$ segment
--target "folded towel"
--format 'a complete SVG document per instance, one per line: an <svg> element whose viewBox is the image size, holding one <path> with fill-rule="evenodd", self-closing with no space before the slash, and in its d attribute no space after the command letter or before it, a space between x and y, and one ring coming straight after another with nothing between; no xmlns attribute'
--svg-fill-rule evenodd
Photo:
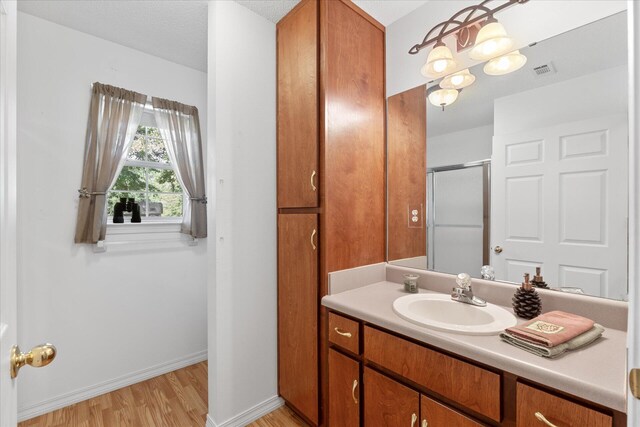
<svg viewBox="0 0 640 427"><path fill-rule="evenodd" d="M584 317L573 314L560 311L552 311L541 315L523 324L509 328L505 331L511 335L535 344L551 348L566 342L590 330L594 327L594 321Z"/></svg>
<svg viewBox="0 0 640 427"><path fill-rule="evenodd" d="M604 333L604 327L595 323L592 329L566 342L550 348L542 345L536 345L511 334L507 331L500 334L500 338L504 341L519 348L542 357L553 358L559 356L567 351L576 349L591 343L598 339Z"/></svg>

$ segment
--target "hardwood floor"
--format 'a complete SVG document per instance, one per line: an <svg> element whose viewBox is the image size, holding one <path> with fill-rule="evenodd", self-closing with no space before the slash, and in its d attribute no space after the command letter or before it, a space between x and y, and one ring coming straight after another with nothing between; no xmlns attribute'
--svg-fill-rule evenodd
<svg viewBox="0 0 640 427"><path fill-rule="evenodd" d="M248 427L308 427L308 425L287 407L283 406L277 410L263 417L247 426Z"/></svg>
<svg viewBox="0 0 640 427"><path fill-rule="evenodd" d="M170 373L153 378L61 409L20 423L19 427L190 427L205 427L208 401L207 362L202 362ZM304 422L285 406L250 424L250 427L308 427Z"/></svg>
<svg viewBox="0 0 640 427"><path fill-rule="evenodd" d="M207 363L203 362L102 395L20 423L19 427L173 427L205 426L208 402L207 379Z"/></svg>

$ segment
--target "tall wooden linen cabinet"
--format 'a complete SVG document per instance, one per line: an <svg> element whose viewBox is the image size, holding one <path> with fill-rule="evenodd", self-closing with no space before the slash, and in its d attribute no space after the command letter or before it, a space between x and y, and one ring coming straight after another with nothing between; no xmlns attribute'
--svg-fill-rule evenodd
<svg viewBox="0 0 640 427"><path fill-rule="evenodd" d="M384 27L348 0L304 0L277 24L277 64L278 86L277 106L278 170L278 305L279 393L291 408L313 425L325 425L323 397L327 392L326 312L320 305L320 299L328 293L328 272L385 261L385 38Z"/></svg>

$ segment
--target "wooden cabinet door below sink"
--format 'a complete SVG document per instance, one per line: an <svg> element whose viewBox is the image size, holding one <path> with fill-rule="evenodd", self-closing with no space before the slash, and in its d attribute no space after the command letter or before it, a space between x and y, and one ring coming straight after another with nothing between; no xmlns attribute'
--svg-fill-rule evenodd
<svg viewBox="0 0 640 427"><path fill-rule="evenodd" d="M419 393L365 366L363 379L364 397L364 427L418 427L419 421L420 397Z"/></svg>

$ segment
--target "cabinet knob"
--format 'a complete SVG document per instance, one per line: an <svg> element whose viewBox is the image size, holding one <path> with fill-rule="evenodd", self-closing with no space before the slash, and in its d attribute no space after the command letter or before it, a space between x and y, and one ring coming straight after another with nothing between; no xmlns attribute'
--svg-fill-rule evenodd
<svg viewBox="0 0 640 427"><path fill-rule="evenodd" d="M547 420L545 416L540 412L537 412L534 414L537 419L549 427L557 427L556 425Z"/></svg>
<svg viewBox="0 0 640 427"><path fill-rule="evenodd" d="M414 413L412 415L411 423L411 427L414 427L417 420L418 420L418 416Z"/></svg>
<svg viewBox="0 0 640 427"><path fill-rule="evenodd" d="M421 427L428 427L428 423L426 419L423 419Z"/></svg>
<svg viewBox="0 0 640 427"><path fill-rule="evenodd" d="M357 379L353 381L352 392L352 396L353 400L356 405L358 404L358 399L355 392L358 386L358 381Z"/></svg>

